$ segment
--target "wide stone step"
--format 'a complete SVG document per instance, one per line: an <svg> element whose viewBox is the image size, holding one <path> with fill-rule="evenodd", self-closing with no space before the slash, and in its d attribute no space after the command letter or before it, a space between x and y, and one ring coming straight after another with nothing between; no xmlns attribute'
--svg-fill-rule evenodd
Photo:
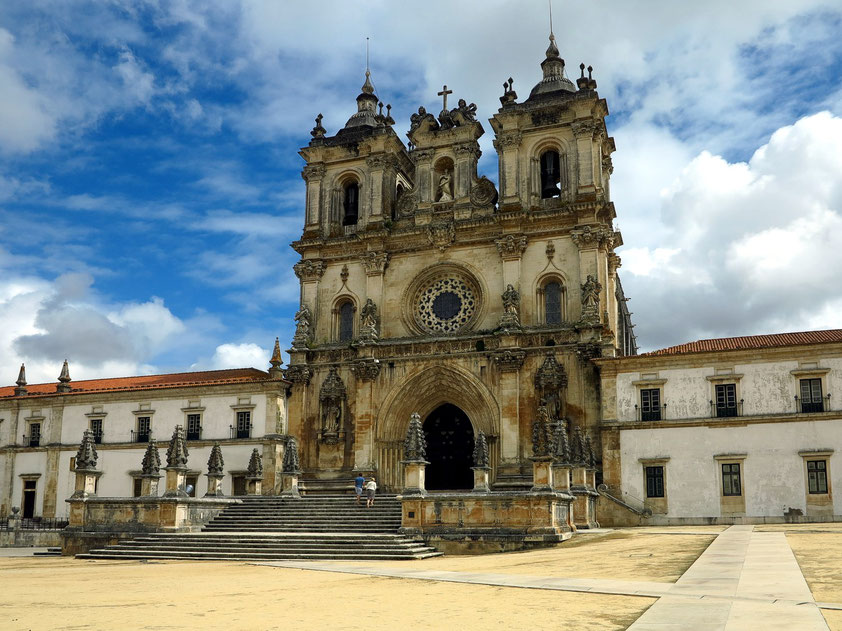
<svg viewBox="0 0 842 631"><path fill-rule="evenodd" d="M419 544L400 546L328 546L310 545L269 547L261 546L206 546L140 544L134 545L128 544L118 544L108 549L112 551L157 552L215 552L232 554L237 553L249 554L254 553L264 554L285 553L305 554L358 553L403 554L413 552L421 552L428 551L428 547Z"/></svg>
<svg viewBox="0 0 842 631"><path fill-rule="evenodd" d="M370 554L351 553L307 554L282 553L276 554L229 554L211 551L205 552L181 552L173 553L152 551L148 552L139 552L112 550L92 550L90 553L78 554L76 558L87 559L160 559L185 560L338 560L411 560L428 558L441 555L440 552L409 553L400 555Z"/></svg>

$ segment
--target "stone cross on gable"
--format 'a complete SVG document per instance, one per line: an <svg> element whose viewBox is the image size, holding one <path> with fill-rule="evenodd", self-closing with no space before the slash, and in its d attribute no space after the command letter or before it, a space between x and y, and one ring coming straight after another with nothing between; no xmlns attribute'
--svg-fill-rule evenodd
<svg viewBox="0 0 842 631"><path fill-rule="evenodd" d="M448 90L446 85L443 85L443 90L436 95L443 97L443 111L447 111L447 95L452 94L453 90Z"/></svg>

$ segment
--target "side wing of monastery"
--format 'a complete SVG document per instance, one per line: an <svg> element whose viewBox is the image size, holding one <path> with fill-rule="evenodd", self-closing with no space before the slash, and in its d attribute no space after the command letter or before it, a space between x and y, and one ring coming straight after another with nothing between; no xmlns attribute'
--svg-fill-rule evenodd
<svg viewBox="0 0 842 631"><path fill-rule="evenodd" d="M579 66L570 80L552 34L539 83L520 96L507 78L497 113L487 121L497 155L497 179L478 176L479 138L487 132L466 96L443 85L440 113L417 109L404 142L389 111L376 94L368 72L348 121L331 136L320 115L301 154L306 195L301 237L291 245L299 253L300 307L285 369L278 340L267 372L254 368L74 381L66 361L56 383L28 385L23 365L15 385L0 388L0 520L68 520L67 532L91 540L65 548L81 552L143 532L200 531L269 509L295 516L296 506L333 510L354 502L354 478L375 479L380 493L396 510L387 529L444 549L508 549L563 541L581 528L618 525L839 521L842 517L842 499L833 497L834 481L842 475L842 402L842 330L703 340L640 355L620 277L619 234L610 187L614 143L604 122L609 113L589 67ZM165 467L157 450L167 450Z"/></svg>

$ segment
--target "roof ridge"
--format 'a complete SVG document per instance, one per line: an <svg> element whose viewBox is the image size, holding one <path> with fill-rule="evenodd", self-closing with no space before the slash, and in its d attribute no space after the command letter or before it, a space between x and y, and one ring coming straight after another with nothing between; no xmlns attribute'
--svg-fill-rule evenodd
<svg viewBox="0 0 842 631"><path fill-rule="evenodd" d="M744 350L752 348L766 348L776 346L792 346L804 344L827 343L842 342L842 329L818 329L818 330L763 334L723 337L719 338L705 338L685 343L654 350L639 356L656 356L703 352L731 350Z"/></svg>

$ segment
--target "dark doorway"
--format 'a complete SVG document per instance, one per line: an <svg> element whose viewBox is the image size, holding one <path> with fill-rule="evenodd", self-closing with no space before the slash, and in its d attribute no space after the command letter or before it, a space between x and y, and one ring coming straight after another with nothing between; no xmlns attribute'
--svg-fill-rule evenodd
<svg viewBox="0 0 842 631"><path fill-rule="evenodd" d="M23 513L22 517L26 519L33 518L35 515L36 491L36 480L24 480L23 499Z"/></svg>
<svg viewBox="0 0 842 631"><path fill-rule="evenodd" d="M461 409L451 404L443 404L432 412L425 421L423 426L427 443L427 459L430 463L426 469L426 489L431 490L473 489L472 455L474 444L474 433L469 419Z"/></svg>

